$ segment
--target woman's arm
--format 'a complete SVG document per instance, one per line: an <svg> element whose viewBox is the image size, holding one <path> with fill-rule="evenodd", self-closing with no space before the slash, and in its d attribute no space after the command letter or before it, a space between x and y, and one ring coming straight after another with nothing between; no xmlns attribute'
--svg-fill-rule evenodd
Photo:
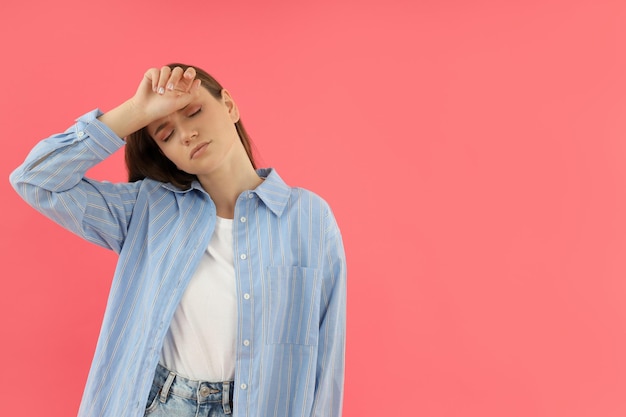
<svg viewBox="0 0 626 417"><path fill-rule="evenodd" d="M316 384L315 394L312 417L340 417L342 408L345 361L346 305L347 275L345 254L341 235L330 209L326 218L325 235L325 257L323 273L321 308Z"/></svg>
<svg viewBox="0 0 626 417"><path fill-rule="evenodd" d="M123 138L147 125L153 121L177 111L187 105L198 91L200 86L200 80L195 79L196 74L194 68L189 68L184 72L179 66L171 70L166 66L160 69L152 68L146 72L134 96L117 107L99 117L100 121L109 127L118 137Z"/></svg>
<svg viewBox="0 0 626 417"><path fill-rule="evenodd" d="M10 181L17 192L33 207L65 228L92 242L119 252L124 240L140 184L115 184L95 181L85 178L85 172L123 146L124 142L121 138L143 127L152 121L165 116L189 103L199 87L199 80L195 80L195 71L189 68L184 74L181 68L171 70L165 67L160 70L152 68L146 72L134 96L106 114L95 110L78 119L76 123L63 133L51 136L35 146L22 165L11 174Z"/></svg>
<svg viewBox="0 0 626 417"><path fill-rule="evenodd" d="M21 197L35 209L67 229L92 242L119 252L124 239L137 192L139 184L116 184L95 181L85 178L85 172L123 146L124 142L107 127L96 119L100 112L95 110L78 119L76 123L63 133L54 135L38 143L31 151L22 165L17 168L10 176L10 182Z"/></svg>

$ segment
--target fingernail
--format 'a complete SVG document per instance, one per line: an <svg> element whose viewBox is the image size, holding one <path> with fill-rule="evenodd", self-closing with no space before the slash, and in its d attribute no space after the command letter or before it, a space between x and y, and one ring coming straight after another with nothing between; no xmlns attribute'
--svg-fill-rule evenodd
<svg viewBox="0 0 626 417"><path fill-rule="evenodd" d="M163 87L159 87L158 90L158 94L164 94L165 91Z"/></svg>
<svg viewBox="0 0 626 417"><path fill-rule="evenodd" d="M173 83L169 83L167 86L167 89L171 91L174 89L174 85Z"/></svg>

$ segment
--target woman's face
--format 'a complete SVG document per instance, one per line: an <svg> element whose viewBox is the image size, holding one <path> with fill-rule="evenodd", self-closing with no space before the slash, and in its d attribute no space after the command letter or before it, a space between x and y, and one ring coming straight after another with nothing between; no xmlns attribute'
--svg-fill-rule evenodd
<svg viewBox="0 0 626 417"><path fill-rule="evenodd" d="M199 176L207 175L224 163L233 154L232 149L235 144L240 143L235 124L239 119L238 109L228 92L223 90L221 99L216 99L205 88L201 88L199 96L184 108L165 117L150 123L147 127L148 132L168 159L172 161L180 170Z"/></svg>

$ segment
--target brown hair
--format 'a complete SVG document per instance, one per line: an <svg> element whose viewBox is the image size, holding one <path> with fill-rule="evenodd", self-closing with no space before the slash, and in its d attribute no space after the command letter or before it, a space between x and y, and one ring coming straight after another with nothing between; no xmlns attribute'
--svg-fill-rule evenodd
<svg viewBox="0 0 626 417"><path fill-rule="evenodd" d="M125 160L128 172L128 181L133 182L147 178L166 183L170 183L182 189L187 189L197 177L178 169L163 153L144 127L128 136L125 148ZM216 99L221 99L223 87L213 77L203 70L197 67L193 67L196 72L196 78L201 80L202 86ZM254 168L256 168L252 152L250 139L240 119L235 124L238 135ZM190 65L173 63L168 65L172 69L178 66L185 71Z"/></svg>

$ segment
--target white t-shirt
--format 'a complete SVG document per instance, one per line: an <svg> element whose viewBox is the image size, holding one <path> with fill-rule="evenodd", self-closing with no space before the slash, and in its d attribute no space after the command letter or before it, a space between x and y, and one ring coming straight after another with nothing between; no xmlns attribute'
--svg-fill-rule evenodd
<svg viewBox="0 0 626 417"><path fill-rule="evenodd" d="M233 220L218 217L215 230L209 245L178 306L165 339L161 355L161 365L188 379L215 382L230 381L234 380L236 339L237 307L232 232Z"/></svg>

